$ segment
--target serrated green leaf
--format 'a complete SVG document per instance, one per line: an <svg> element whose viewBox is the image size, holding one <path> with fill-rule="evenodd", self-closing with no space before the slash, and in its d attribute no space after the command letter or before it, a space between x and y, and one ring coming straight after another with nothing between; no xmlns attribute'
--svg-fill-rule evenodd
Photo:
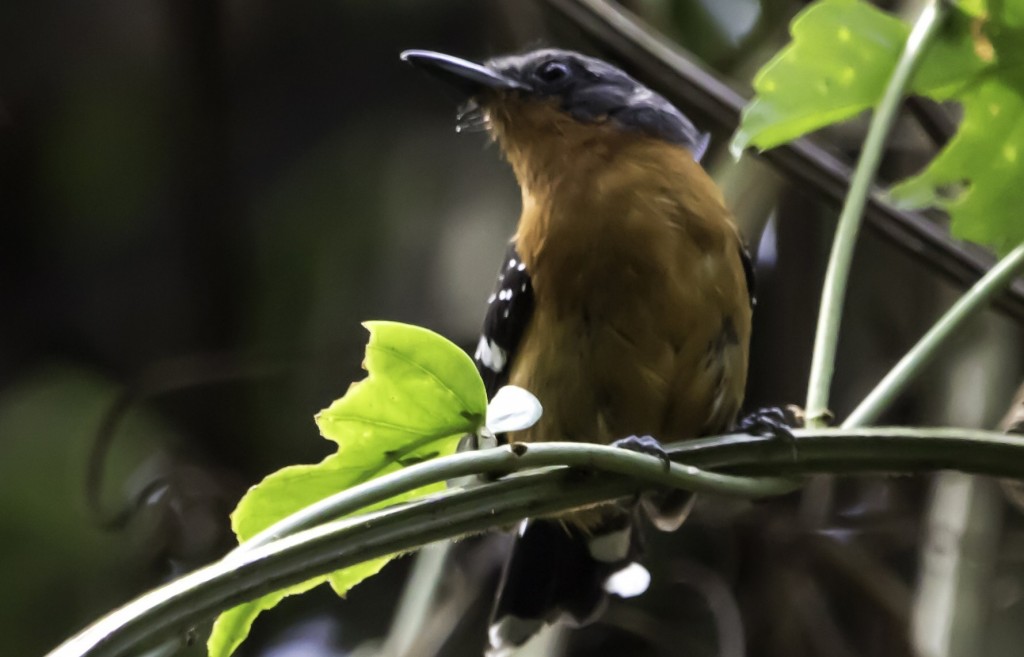
<svg viewBox="0 0 1024 657"><path fill-rule="evenodd" d="M350 452L348 467L367 457L366 467L382 467L388 464L380 461L379 445L388 445L395 454L391 461L400 461L437 438L473 431L482 424L486 411L486 391L471 359L455 345L425 329L389 322L367 322L372 336L367 347L365 364L371 375L367 379L352 387L347 394L316 416L316 421L324 437L342 443ZM374 446L365 452L358 448L363 445Z"/></svg>
<svg viewBox="0 0 1024 657"><path fill-rule="evenodd" d="M417 462L454 453L462 435L477 431L483 424L487 403L485 388L471 359L456 345L427 329L391 322L367 322L370 335L364 365L369 373L366 379L351 386L346 394L315 417L323 436L337 443L339 450L316 465L289 466L265 478L242 498L232 516L232 528L242 542L279 520L330 495ZM256 617L288 595L300 593L327 580L339 595L343 595L355 585L378 572L391 559L391 555L359 564L263 597L227 611L218 618L207 646L211 657L227 657L243 641ZM444 488L441 483L396 496L371 508L376 508L419 497Z"/></svg>
<svg viewBox="0 0 1024 657"><path fill-rule="evenodd" d="M301 509L340 491L365 482L377 476L399 470L401 466L393 464L383 469L377 474L367 474L367 469L346 467L344 456L335 453L318 464L289 466L270 475L247 492L232 515L232 526L240 541L247 540L263 529ZM442 489L442 485L426 487L368 508L372 509L415 498ZM439 455L446 455L454 452L454 447L447 446L435 452ZM462 434L447 437L456 443Z"/></svg>
<svg viewBox="0 0 1024 657"><path fill-rule="evenodd" d="M267 595L252 601L237 606L220 614L214 623L210 638L207 643L208 653L211 657L231 655L247 637L252 624L259 614L274 607L287 596L303 593L323 583L328 577L324 576L308 580L299 584Z"/></svg>
<svg viewBox="0 0 1024 657"><path fill-rule="evenodd" d="M398 555L389 555L364 562L329 574L327 578L331 587L339 597L344 597L350 589L366 579L380 572L386 564Z"/></svg>
<svg viewBox="0 0 1024 657"><path fill-rule="evenodd" d="M751 144L761 149L771 148L833 123L850 118L877 104L909 33L909 27L903 22L861 0L824 0L810 6L796 17L791 26L792 41L761 69L754 81L755 97L743 112L740 127L734 135L731 148L736 155ZM967 80L989 65L975 53L969 17L958 13L949 20L945 29L928 50L911 84L913 92L938 97L950 97Z"/></svg>
<svg viewBox="0 0 1024 657"><path fill-rule="evenodd" d="M923 172L895 186L890 192L891 199L899 206L907 208L938 206L946 210L952 218L951 232L957 237L989 245L1003 253L1024 241L1024 221L1020 218L1019 209L1024 206L1024 108L1024 84L1015 84L1005 76L994 74L987 76L959 97L964 109L963 120L956 135Z"/></svg>

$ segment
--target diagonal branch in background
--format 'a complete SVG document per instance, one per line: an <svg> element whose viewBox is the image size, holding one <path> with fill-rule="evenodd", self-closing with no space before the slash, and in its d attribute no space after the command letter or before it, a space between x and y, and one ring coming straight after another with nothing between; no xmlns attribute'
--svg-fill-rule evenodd
<svg viewBox="0 0 1024 657"><path fill-rule="evenodd" d="M730 131L735 130L747 99L703 69L694 57L644 25L633 14L606 0L542 0L580 28L604 50L612 54L625 66L684 110L696 113ZM943 227L922 213L903 211L884 201L875 190L869 197L866 212L867 224L881 236L953 281L966 287L976 282L995 262L987 250L954 240ZM811 189L837 205L841 203L850 184L851 168L812 140L804 138L763 153L763 157L793 182ZM1018 281L995 300L995 306L1018 321L1024 321L1024 281Z"/></svg>

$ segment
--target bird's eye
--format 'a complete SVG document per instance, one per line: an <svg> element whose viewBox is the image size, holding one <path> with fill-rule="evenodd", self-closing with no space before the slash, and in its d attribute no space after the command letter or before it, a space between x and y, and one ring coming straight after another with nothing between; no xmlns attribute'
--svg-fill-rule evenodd
<svg viewBox="0 0 1024 657"><path fill-rule="evenodd" d="M571 72L569 67L565 63L554 60L550 60L540 65L536 72L536 76L545 83L553 83L561 81L569 76Z"/></svg>

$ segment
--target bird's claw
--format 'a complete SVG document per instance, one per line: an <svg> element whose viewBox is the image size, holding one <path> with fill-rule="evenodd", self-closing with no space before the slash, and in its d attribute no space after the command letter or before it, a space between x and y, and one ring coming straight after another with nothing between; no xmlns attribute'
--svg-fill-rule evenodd
<svg viewBox="0 0 1024 657"><path fill-rule="evenodd" d="M779 407L768 407L759 409L740 419L736 426L738 431L752 435L770 437L782 440L788 443L792 450L794 460L797 460L796 439L792 430L803 426L803 410L795 405L789 405L783 408Z"/></svg>
<svg viewBox="0 0 1024 657"><path fill-rule="evenodd" d="M663 461L666 471L670 469L671 465L671 460L667 452L659 441L653 437L648 435L641 436L633 435L615 441L610 445L620 448L635 452L657 457Z"/></svg>
<svg viewBox="0 0 1024 657"><path fill-rule="evenodd" d="M778 407L769 407L760 409L740 419L735 428L741 432L756 435L773 436L788 439L793 439L792 428L785 411Z"/></svg>

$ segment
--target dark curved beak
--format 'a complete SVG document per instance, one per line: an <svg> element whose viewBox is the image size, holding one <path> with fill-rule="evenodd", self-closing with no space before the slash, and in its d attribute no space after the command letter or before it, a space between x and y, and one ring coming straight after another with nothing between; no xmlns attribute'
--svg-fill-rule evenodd
<svg viewBox="0 0 1024 657"><path fill-rule="evenodd" d="M402 60L425 70L429 73L471 96L478 94L481 90L528 90L527 86L511 78L505 76L483 65L441 53L422 50L406 50L399 55Z"/></svg>

